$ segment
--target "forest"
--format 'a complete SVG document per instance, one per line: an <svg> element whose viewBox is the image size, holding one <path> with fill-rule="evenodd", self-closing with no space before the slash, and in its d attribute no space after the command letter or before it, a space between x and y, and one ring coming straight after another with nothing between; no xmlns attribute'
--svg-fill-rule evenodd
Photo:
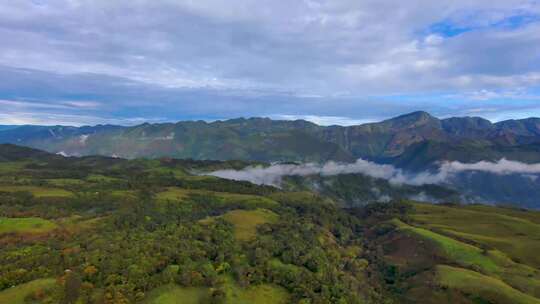
<svg viewBox="0 0 540 304"><path fill-rule="evenodd" d="M335 196L306 191L287 190L206 176L201 173L223 168L243 168L251 163L234 161L198 161L163 158L155 160L141 159L128 160L104 157L65 157L11 145L0 145L0 303L81 303L263 303L540 303L540 259L534 254L540 247L540 213L526 210L478 205L461 205L451 202L433 205L404 200L381 203L367 201L364 205L344 206L334 200Z"/></svg>

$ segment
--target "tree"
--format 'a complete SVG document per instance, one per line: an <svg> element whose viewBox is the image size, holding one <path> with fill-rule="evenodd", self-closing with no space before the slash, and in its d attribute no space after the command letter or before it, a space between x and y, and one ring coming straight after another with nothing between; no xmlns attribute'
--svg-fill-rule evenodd
<svg viewBox="0 0 540 304"><path fill-rule="evenodd" d="M65 278L64 291L64 296L63 303L68 304L72 304L76 302L79 297L82 283L80 276L75 272L71 271L67 271Z"/></svg>

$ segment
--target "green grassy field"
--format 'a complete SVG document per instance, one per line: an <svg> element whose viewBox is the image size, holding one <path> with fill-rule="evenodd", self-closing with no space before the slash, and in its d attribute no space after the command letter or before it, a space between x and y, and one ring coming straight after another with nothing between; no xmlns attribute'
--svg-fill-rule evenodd
<svg viewBox="0 0 540 304"><path fill-rule="evenodd" d="M121 181L121 180L116 178L110 177L104 175L98 174L90 174L86 179L86 181L94 183L111 183Z"/></svg>
<svg viewBox="0 0 540 304"><path fill-rule="evenodd" d="M475 272L470 270L441 265L436 267L436 274L437 282L441 287L455 289L466 294L471 298L476 299L481 299L486 302L478 302L481 303L506 304L508 303L519 304L540 304L540 300L517 290L506 284L501 280Z"/></svg>
<svg viewBox="0 0 540 304"><path fill-rule="evenodd" d="M12 172L17 172L24 168L25 166L29 164L29 162L25 161L19 161L17 162L0 162L0 173L4 174Z"/></svg>
<svg viewBox="0 0 540 304"><path fill-rule="evenodd" d="M255 237L257 230L257 226L262 224L274 222L278 220L278 215L273 212L266 209L257 209L255 210L235 210L227 212L223 216L224 219L234 225L234 230L235 238L242 241L249 240Z"/></svg>
<svg viewBox="0 0 540 304"><path fill-rule="evenodd" d="M68 197L72 196L72 192L65 190L57 188L44 187L32 186L17 186L11 185L9 186L0 186L0 192L15 192L24 191L32 193L35 197Z"/></svg>
<svg viewBox="0 0 540 304"><path fill-rule="evenodd" d="M171 187L166 190L167 191L159 192L156 197L159 200L179 201L183 201L185 199L189 196L190 190L172 187Z"/></svg>
<svg viewBox="0 0 540 304"><path fill-rule="evenodd" d="M55 187L59 187L80 186L86 184L83 180L71 178L57 178L55 179L46 179L47 183Z"/></svg>
<svg viewBox="0 0 540 304"><path fill-rule="evenodd" d="M492 273L499 271L499 267L487 254L483 254L481 249L476 247L422 228L414 227L406 224L398 220L394 221L401 230L412 233L431 241L443 252L443 254L451 260L465 267L472 267L487 273Z"/></svg>
<svg viewBox="0 0 540 304"><path fill-rule="evenodd" d="M400 232L413 237L421 243L426 241L433 246L433 253L428 255L414 255L415 250L409 251L415 256L389 256L389 261L414 260L422 259L425 263L447 264L461 267L462 272L453 271L443 268L443 274L449 273L453 275L446 276L438 275L445 279L446 286L452 284L451 279L461 274L465 283L466 278L478 280L483 277L490 286L483 289L477 288L472 283L466 288L454 288L466 295L472 294L474 290L478 291L475 296L491 303L499 303L489 300L491 296L486 290L497 289L497 284L507 286L502 290L511 290L522 294L533 299L540 296L540 272L538 271L536 253L539 240L538 225L535 220L536 213L510 209L481 206L446 206L422 204L414 204L414 211L410 214L408 224L396 219L391 221Z"/></svg>
<svg viewBox="0 0 540 304"><path fill-rule="evenodd" d="M250 240L256 236L257 226L263 224L276 222L278 219L278 215L271 211L266 209L259 209L253 210L233 210L219 216L234 226L234 234L236 239L242 241ZM217 217L211 217L201 220L201 223L206 223L214 220Z"/></svg>
<svg viewBox="0 0 540 304"><path fill-rule="evenodd" d="M540 255L536 254L540 251L540 215L536 212L528 212L516 210L483 206L449 207L424 204L415 204L416 211L412 217L414 222L449 236L456 237L505 252L510 258L517 262L527 263L536 268L540 268Z"/></svg>
<svg viewBox="0 0 540 304"><path fill-rule="evenodd" d="M165 191L157 193L157 199L162 201L166 200L175 201L181 201L187 199L191 195L195 195L204 196L212 199L218 203L224 204L224 205L232 203L257 206L275 206L279 203L266 197L254 195L211 191L201 190L187 189L172 187L170 187Z"/></svg>
<svg viewBox="0 0 540 304"><path fill-rule="evenodd" d="M38 218L0 218L0 234L9 233L42 233L50 231L58 227L55 223L44 219Z"/></svg>
<svg viewBox="0 0 540 304"><path fill-rule="evenodd" d="M193 304L206 303L210 298L210 292L208 288L200 287L189 287L191 288L177 286L177 285L170 284L170 285L163 286L152 291L151 291L149 295L145 301L146 304Z"/></svg>
<svg viewBox="0 0 540 304"><path fill-rule="evenodd" d="M245 289L240 287L229 277L224 277L224 282L222 288L225 293L225 299L224 303L229 304L250 304L254 303L261 304L287 304L289 296L286 290L278 286L267 284L263 284L249 287ZM182 287L174 284L170 284L151 291L144 302L146 304L198 304L211 303L211 289L203 287Z"/></svg>
<svg viewBox="0 0 540 304"><path fill-rule="evenodd" d="M238 286L230 277L225 277L224 290L226 294L226 303L235 304L250 304L254 303L261 304L284 304L289 303L288 301L289 295L286 290L279 286L268 284L262 284L248 287L244 289Z"/></svg>
<svg viewBox="0 0 540 304"><path fill-rule="evenodd" d="M159 163L154 163L154 167L155 165L156 167L149 169L148 169L144 171L149 173L164 174L170 174L177 178L185 178L189 176L187 172L184 170L175 168L159 167Z"/></svg>
<svg viewBox="0 0 540 304"><path fill-rule="evenodd" d="M95 228L101 222L107 218L107 217L84 218L78 215L74 215L69 217L63 218L56 220L58 226L70 232L80 232L89 229Z"/></svg>
<svg viewBox="0 0 540 304"><path fill-rule="evenodd" d="M40 279L36 280L7 289L0 292L0 303L5 304L25 304L25 297L39 290L47 289L55 285L56 279L48 278L46 279Z"/></svg>

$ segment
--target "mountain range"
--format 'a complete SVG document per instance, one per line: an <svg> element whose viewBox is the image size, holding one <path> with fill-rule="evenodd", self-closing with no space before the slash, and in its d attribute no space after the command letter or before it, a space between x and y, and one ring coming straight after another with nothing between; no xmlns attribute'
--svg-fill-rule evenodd
<svg viewBox="0 0 540 304"><path fill-rule="evenodd" d="M66 126L0 126L0 143L9 143L41 149L49 152L75 156L92 155L101 155L128 158L153 158L166 157L223 160L237 159L270 162L278 161L323 162L331 160L349 162L361 158L383 163L388 163L411 170L423 170L442 160L454 160L464 162L487 160L493 161L505 158L529 163L540 162L540 118L501 121L496 123L477 117L458 117L439 119L425 112L418 111L375 123L350 126L320 126L304 120L287 121L264 118L243 118L212 122L196 121L184 121L173 123L142 124L128 127L124 126L104 125L76 127Z"/></svg>

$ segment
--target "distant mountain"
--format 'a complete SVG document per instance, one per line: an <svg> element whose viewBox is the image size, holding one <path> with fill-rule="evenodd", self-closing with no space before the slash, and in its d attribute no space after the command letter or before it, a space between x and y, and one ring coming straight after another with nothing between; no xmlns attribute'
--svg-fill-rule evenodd
<svg viewBox="0 0 540 304"><path fill-rule="evenodd" d="M226 160L235 159L261 161L308 161L321 162L329 160L350 161L360 158L393 164L413 170L423 169L440 160L455 160L466 162L481 160L495 160L503 157L528 162L540 162L540 118L532 118L494 123L478 117L460 117L439 119L425 112L414 112L380 122L346 127L340 126L323 127L303 120L289 121L273 120L266 118L235 119L208 123L203 121L185 121L176 123L146 124L129 127L106 125L79 127L51 126L23 126L0 131L0 143L10 143L28 146L66 155L103 155L130 158L145 157L152 158L165 157Z"/></svg>
<svg viewBox="0 0 540 304"><path fill-rule="evenodd" d="M10 144L0 144L0 162L5 162L25 160L29 159L44 160L57 159L63 157L57 155L51 154L47 152L26 147L19 146Z"/></svg>
<svg viewBox="0 0 540 304"><path fill-rule="evenodd" d="M12 129L19 127L18 125L0 125L0 131L2 131Z"/></svg>

